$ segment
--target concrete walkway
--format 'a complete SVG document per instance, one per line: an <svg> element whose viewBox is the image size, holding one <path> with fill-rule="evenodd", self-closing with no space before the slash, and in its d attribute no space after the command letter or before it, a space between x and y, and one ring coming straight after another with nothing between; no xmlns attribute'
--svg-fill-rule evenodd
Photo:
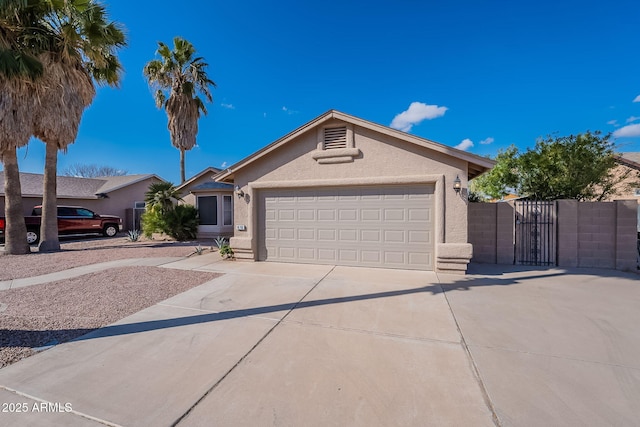
<svg viewBox="0 0 640 427"><path fill-rule="evenodd" d="M209 254L161 264L161 267L225 272L222 276L69 343L63 344L0 370L0 403L28 409L24 412L0 412L0 425L41 426L121 426L354 425L359 426L440 425L638 425L640 421L640 327L640 286L638 276L609 271L545 270L500 272L490 267L475 268L469 276L449 276L426 272L274 263L220 262L220 257Z"/></svg>

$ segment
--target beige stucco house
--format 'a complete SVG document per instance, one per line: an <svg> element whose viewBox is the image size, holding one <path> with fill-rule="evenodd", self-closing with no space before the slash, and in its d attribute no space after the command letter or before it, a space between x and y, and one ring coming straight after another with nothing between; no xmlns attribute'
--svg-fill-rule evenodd
<svg viewBox="0 0 640 427"><path fill-rule="evenodd" d="M467 239L467 181L494 166L491 160L333 110L331 110L235 164L215 177L216 182L232 184L236 190L234 213L234 234L230 241L237 257L251 260L364 266L456 272L464 272L472 255L472 248ZM461 188L458 192L453 187L457 179Z"/></svg>
<svg viewBox="0 0 640 427"><path fill-rule="evenodd" d="M220 236L228 237L233 235L233 185L217 182L211 179L220 172L220 168L208 167L176 188L183 199L179 202L195 206L198 210L199 217L198 238L202 239L213 238Z"/></svg>
<svg viewBox="0 0 640 427"><path fill-rule="evenodd" d="M145 193L152 183L163 182L162 178L152 174L92 178L57 176L57 204L62 205L82 206L101 214L116 215L122 218L124 230L129 230L140 228L139 217L144 210ZM31 215L33 207L42 203L43 181L43 174L20 173L24 215ZM3 172L0 172L0 212L4 213L4 181Z"/></svg>

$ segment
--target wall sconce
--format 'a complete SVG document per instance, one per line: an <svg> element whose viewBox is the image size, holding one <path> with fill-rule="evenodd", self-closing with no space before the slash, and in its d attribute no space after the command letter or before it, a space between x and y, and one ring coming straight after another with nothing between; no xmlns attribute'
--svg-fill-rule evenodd
<svg viewBox="0 0 640 427"><path fill-rule="evenodd" d="M238 185L236 185L235 189L236 195L237 193L238 198L242 198L246 195L245 194L242 190Z"/></svg>
<svg viewBox="0 0 640 427"><path fill-rule="evenodd" d="M462 188L462 184L460 179L458 175L457 175L455 180L453 182L453 188L457 195L458 194L459 194Z"/></svg>

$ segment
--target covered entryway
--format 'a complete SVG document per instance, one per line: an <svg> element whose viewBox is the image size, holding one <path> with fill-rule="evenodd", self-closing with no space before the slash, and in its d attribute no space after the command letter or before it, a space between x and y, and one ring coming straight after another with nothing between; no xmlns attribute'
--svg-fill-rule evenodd
<svg viewBox="0 0 640 427"><path fill-rule="evenodd" d="M270 261L381 267L424 270L433 270L434 255L434 185L396 186L363 186L323 188L269 189L259 191L259 248L258 259Z"/></svg>

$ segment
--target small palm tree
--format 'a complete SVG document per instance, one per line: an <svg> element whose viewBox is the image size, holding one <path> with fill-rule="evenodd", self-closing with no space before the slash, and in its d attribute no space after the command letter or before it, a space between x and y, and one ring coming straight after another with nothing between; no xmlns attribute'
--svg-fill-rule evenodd
<svg viewBox="0 0 640 427"><path fill-rule="evenodd" d="M172 210L175 202L182 200L179 193L174 185L169 182L160 182L158 183L152 183L149 187L148 191L145 194L145 201L148 207L159 211L163 215Z"/></svg>
<svg viewBox="0 0 640 427"><path fill-rule="evenodd" d="M215 83L207 76L206 69L208 65L202 57L195 57L195 48L190 42L180 37L175 37L173 51L164 43L158 42L157 54L161 57L150 61L144 66L143 73L151 87L155 90L154 97L158 108L164 108L168 117L168 124L172 145L180 151L180 170L182 183L186 181L185 168L185 152L195 147L200 113L207 114L207 110L203 101L198 95L203 95L209 103L213 101L210 89L216 87Z"/></svg>

